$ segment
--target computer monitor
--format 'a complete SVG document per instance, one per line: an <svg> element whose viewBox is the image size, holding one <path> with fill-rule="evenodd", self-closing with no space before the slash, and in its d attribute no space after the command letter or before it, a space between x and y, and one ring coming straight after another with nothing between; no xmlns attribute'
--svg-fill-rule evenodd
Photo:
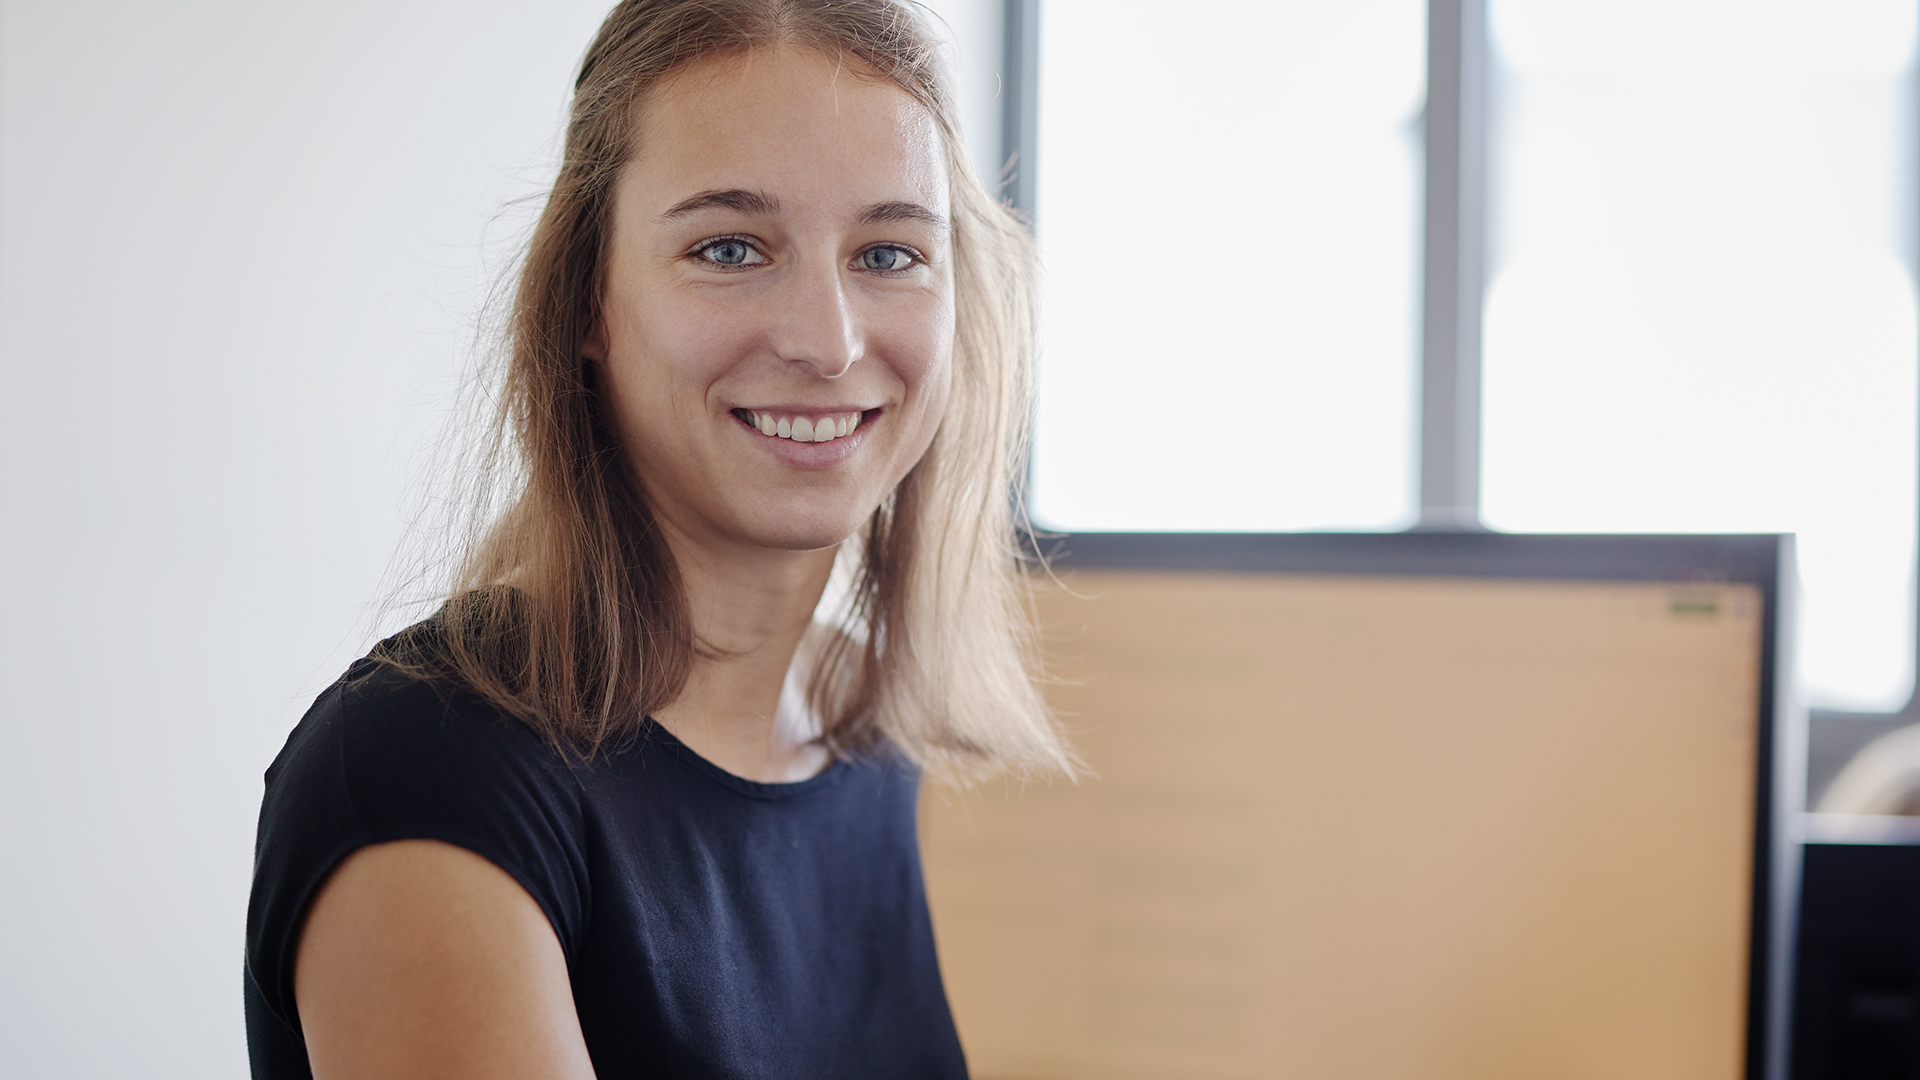
<svg viewBox="0 0 1920 1080"><path fill-rule="evenodd" d="M979 1080L1219 1078L1757 1080L1778 1074L1788 884L1794 871L1783 814L1792 804L1795 724L1783 711L1781 611L1791 538L1769 536L1536 536L1412 533L1355 535L1078 535L1061 539L1038 604L1053 680L1048 690L1090 772L1078 783L995 785L967 793L930 786L923 804L923 855L940 956L961 1037Z"/></svg>

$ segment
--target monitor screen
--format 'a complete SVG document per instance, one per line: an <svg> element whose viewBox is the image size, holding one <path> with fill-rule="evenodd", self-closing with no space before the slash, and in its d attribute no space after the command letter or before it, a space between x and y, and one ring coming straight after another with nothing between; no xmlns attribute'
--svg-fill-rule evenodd
<svg viewBox="0 0 1920 1080"><path fill-rule="evenodd" d="M1575 1076L1735 1080L1746 1073L1765 598L1755 584L1067 568L1039 597L1054 704L1090 770L1086 779L958 792L929 785L923 806L924 859L942 966L968 1059L979 1080L1313 1077L1480 1080Z"/></svg>

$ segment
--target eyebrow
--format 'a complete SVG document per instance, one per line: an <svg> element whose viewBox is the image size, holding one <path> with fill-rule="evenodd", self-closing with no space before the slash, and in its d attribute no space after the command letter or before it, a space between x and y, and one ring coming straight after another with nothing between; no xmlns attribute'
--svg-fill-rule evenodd
<svg viewBox="0 0 1920 1080"><path fill-rule="evenodd" d="M949 228L949 221L943 216L918 204L902 201L890 201L871 205L863 209L857 219L863 225L883 224L909 221L920 222L941 230Z"/></svg>
<svg viewBox="0 0 1920 1080"><path fill-rule="evenodd" d="M679 202L661 215L662 221L689 215L708 209L725 209L755 216L772 216L779 212L779 201L766 193L739 189L729 189L701 192Z"/></svg>
<svg viewBox="0 0 1920 1080"><path fill-rule="evenodd" d="M669 220L711 209L723 209L754 216L774 216L780 212L779 200L765 193L743 189L726 189L700 192L672 206L661 215L661 220ZM864 207L856 219L863 225L885 224L910 221L923 223L941 231L950 227L945 217L919 204L905 201L887 201Z"/></svg>

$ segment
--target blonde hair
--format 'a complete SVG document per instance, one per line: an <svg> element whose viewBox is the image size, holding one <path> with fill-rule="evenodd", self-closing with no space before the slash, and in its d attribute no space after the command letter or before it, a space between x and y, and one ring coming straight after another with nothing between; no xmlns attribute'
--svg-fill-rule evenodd
<svg viewBox="0 0 1920 1080"><path fill-rule="evenodd" d="M625 454L582 345L598 316L615 179L636 148L635 105L668 75L702 58L784 44L819 49L898 86L928 110L944 136L950 178L956 326L953 385L947 411L927 452L840 553L848 587L836 627L809 635L810 702L822 720L822 741L838 756L855 755L886 741L932 773L961 781L993 772L1073 772L1073 761L1038 690L1030 606L1013 519L1011 488L1023 454L1031 386L1034 252L1027 228L986 190L968 164L937 47L915 12L894 0L625 0L610 13L581 63L561 166L527 249L506 330L506 367L475 499L506 508L464 549L433 641L395 662L452 676L553 739L593 752L626 737L683 690L698 649L681 580Z"/></svg>

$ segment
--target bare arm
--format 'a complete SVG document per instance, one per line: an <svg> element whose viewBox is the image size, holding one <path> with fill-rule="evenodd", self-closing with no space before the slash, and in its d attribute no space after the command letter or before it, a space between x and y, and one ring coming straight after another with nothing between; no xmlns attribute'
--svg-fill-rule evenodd
<svg viewBox="0 0 1920 1080"><path fill-rule="evenodd" d="M436 841L412 840L372 846L355 852L334 871L314 901L298 947L294 977L296 999L315 1080L506 1080L592 1080L593 1069L580 1031L563 951L542 909L509 874L472 852Z"/></svg>

